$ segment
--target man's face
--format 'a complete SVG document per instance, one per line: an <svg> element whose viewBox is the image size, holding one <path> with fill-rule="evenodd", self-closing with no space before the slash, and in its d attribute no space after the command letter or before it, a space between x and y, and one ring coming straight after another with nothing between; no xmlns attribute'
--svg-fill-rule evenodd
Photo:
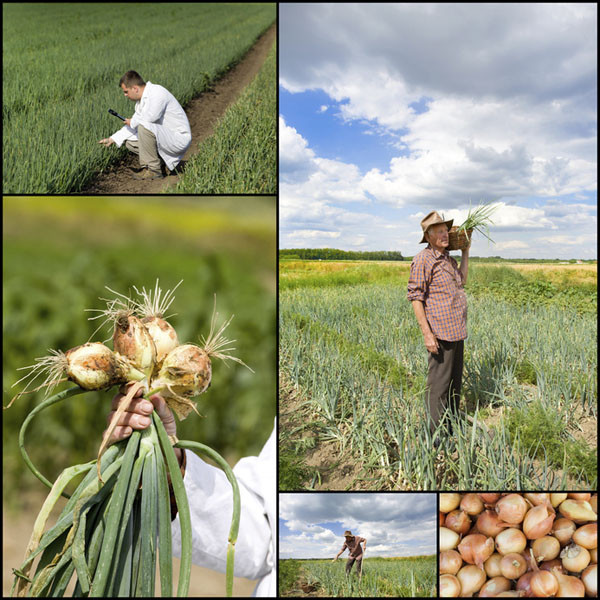
<svg viewBox="0 0 600 600"><path fill-rule="evenodd" d="M129 88L126 87L125 84L121 84L121 87L125 96L129 99L133 101L137 101L141 99L142 95L142 91L139 86L135 85Z"/></svg>
<svg viewBox="0 0 600 600"><path fill-rule="evenodd" d="M448 234L448 229L445 224L441 223L430 227L427 232L427 238L430 244L435 247L447 247L449 243Z"/></svg>

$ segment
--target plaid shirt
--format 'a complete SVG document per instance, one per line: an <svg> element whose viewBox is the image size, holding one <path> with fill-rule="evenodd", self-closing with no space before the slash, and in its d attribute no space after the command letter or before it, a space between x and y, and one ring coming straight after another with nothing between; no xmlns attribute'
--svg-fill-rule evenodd
<svg viewBox="0 0 600 600"><path fill-rule="evenodd" d="M462 274L455 259L449 256L448 250L442 253L435 251L429 243L426 248L414 256L411 264L407 296L409 301L419 300L424 303L425 315L432 331L436 338L446 341L455 341L464 340L467 336L466 322L467 318L467 304Z"/></svg>

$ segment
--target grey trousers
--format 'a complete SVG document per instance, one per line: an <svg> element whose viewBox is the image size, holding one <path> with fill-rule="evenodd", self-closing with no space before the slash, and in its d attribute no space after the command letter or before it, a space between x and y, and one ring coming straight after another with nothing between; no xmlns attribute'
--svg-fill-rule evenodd
<svg viewBox="0 0 600 600"><path fill-rule="evenodd" d="M464 340L452 342L437 339L439 348L437 354L428 353L428 372L426 394L426 403L429 414L429 427L431 434L439 423L442 416L447 407L456 414L458 414L462 381L464 345Z"/></svg>
<svg viewBox="0 0 600 600"><path fill-rule="evenodd" d="M161 160L158 151L156 138L154 134L141 125L138 125L137 132L138 141L126 140L126 148L139 156L140 167L147 167L153 172L161 173Z"/></svg>
<svg viewBox="0 0 600 600"><path fill-rule="evenodd" d="M357 565L356 569L359 574L361 573L362 569L362 555L361 558L354 558L350 557L347 559L346 568L346 575L349 575L351 571L353 565L356 560Z"/></svg>

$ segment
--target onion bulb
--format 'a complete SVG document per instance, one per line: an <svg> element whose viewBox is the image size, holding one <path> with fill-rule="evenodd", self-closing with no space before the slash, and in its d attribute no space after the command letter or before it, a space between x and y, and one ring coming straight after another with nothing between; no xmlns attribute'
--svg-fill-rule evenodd
<svg viewBox="0 0 600 600"><path fill-rule="evenodd" d="M597 548L597 523L588 523L590 524L583 525L575 530L572 537L573 541L579 545L589 550Z"/></svg>
<svg viewBox="0 0 600 600"><path fill-rule="evenodd" d="M500 562L503 556L495 551L484 563L484 569L490 578L501 576Z"/></svg>
<svg viewBox="0 0 600 600"><path fill-rule="evenodd" d="M455 575L462 566L463 561L460 553L455 550L447 550L440 552L439 558L439 574L448 574Z"/></svg>
<svg viewBox="0 0 600 600"><path fill-rule="evenodd" d="M480 493L478 494L485 504L490 505L491 505L495 504L500 497L502 495L499 493Z"/></svg>
<svg viewBox="0 0 600 600"><path fill-rule="evenodd" d="M581 501L589 501L591 498L591 493L587 492L589 493L568 493L568 498Z"/></svg>
<svg viewBox="0 0 600 600"><path fill-rule="evenodd" d="M478 596L479 597L494 597L499 593L507 591L511 589L511 582L506 578L502 576L498 576L487 580L480 590Z"/></svg>
<svg viewBox="0 0 600 600"><path fill-rule="evenodd" d="M527 544L527 540L523 532L519 529L514 528L510 528L504 530L496 536L495 541L496 548L499 553L503 555L514 553L519 553L523 552Z"/></svg>
<svg viewBox="0 0 600 600"><path fill-rule="evenodd" d="M538 563L547 560L554 560L559 554L561 549L559 541L555 537L549 536L545 536L534 540L531 547L533 552L533 556Z"/></svg>
<svg viewBox="0 0 600 600"><path fill-rule="evenodd" d="M558 581L558 591L556 595L558 597L585 597L585 587L582 581L576 577L563 574L561 571L555 568L551 571Z"/></svg>
<svg viewBox="0 0 600 600"><path fill-rule="evenodd" d="M472 596L475 592L479 591L485 582L486 578L485 571L474 565L467 565L460 569L456 576L460 582L461 588L461 596L466 597Z"/></svg>
<svg viewBox="0 0 600 600"><path fill-rule="evenodd" d="M544 597L555 596L559 589L558 582L554 574L548 571L543 571L539 570L539 571L534 572L530 580L530 588L534 597Z"/></svg>
<svg viewBox="0 0 600 600"><path fill-rule="evenodd" d="M440 597L459 597L461 594L461 585L458 579L454 575L448 574L444 574L440 576Z"/></svg>
<svg viewBox="0 0 600 600"><path fill-rule="evenodd" d="M591 505L586 501L583 501L568 499L559 504L559 512L565 517L575 522L597 521L597 515L592 509Z"/></svg>
<svg viewBox="0 0 600 600"><path fill-rule="evenodd" d="M588 550L574 543L564 548L560 555L563 566L567 571L578 573L584 570L589 564L591 559Z"/></svg>
<svg viewBox="0 0 600 600"><path fill-rule="evenodd" d="M463 497L460 503L460 509L469 515L472 516L480 514L484 508L483 502L479 496L475 493L466 493Z"/></svg>
<svg viewBox="0 0 600 600"><path fill-rule="evenodd" d="M139 318L127 311L120 311L115 321L113 340L113 346L115 351L125 357L138 369L143 372L149 377L154 369L156 358L156 347L153 340L148 331Z"/></svg>
<svg viewBox="0 0 600 600"><path fill-rule="evenodd" d="M464 537L458 546L458 550L465 562L476 565L483 570L483 563L494 553L494 542L491 537L487 537L481 534L472 534Z"/></svg>
<svg viewBox="0 0 600 600"><path fill-rule="evenodd" d="M560 543L563 546L567 544L571 541L573 534L576 529L575 523L571 520L564 517L562 517L555 520L551 533Z"/></svg>
<svg viewBox="0 0 600 600"><path fill-rule="evenodd" d="M515 553L506 554L501 560L500 565L502 576L508 579L517 579L523 575L527 570L527 563L525 559L521 554Z"/></svg>
<svg viewBox="0 0 600 600"><path fill-rule="evenodd" d="M501 520L512 525L518 524L522 522L529 508L529 507L523 496L516 494L510 494L499 499L495 506L496 512Z"/></svg>
<svg viewBox="0 0 600 600"><path fill-rule="evenodd" d="M583 583L588 596L597 597L597 585L598 581L597 576L597 564L592 564L587 567L581 574L581 579Z"/></svg>
<svg viewBox="0 0 600 600"><path fill-rule="evenodd" d="M555 508L562 502L566 499L567 499L568 494L566 493L551 493L550 496L551 505Z"/></svg>
<svg viewBox="0 0 600 600"><path fill-rule="evenodd" d="M490 537L495 537L504 529L510 527L511 525L501 520L497 513L492 510L485 510L478 516L476 524L479 532Z"/></svg>
<svg viewBox="0 0 600 600"><path fill-rule="evenodd" d="M528 539L536 539L545 536L551 531L553 522L556 516L549 503L535 506L528 511L523 521L523 532Z"/></svg>
<svg viewBox="0 0 600 600"><path fill-rule="evenodd" d="M471 521L468 515L464 511L460 510L454 510L446 515L445 524L444 526L460 534L466 534L469 530L471 526Z"/></svg>
<svg viewBox="0 0 600 600"><path fill-rule="evenodd" d="M164 359L173 349L179 345L177 334L174 328L165 320L158 317L145 317L140 320L146 328L151 337L154 342L156 350L156 362L159 367Z"/></svg>
<svg viewBox="0 0 600 600"><path fill-rule="evenodd" d="M440 512L448 513L454 510L459 506L461 499L460 494L456 493L441 493L439 500Z"/></svg>

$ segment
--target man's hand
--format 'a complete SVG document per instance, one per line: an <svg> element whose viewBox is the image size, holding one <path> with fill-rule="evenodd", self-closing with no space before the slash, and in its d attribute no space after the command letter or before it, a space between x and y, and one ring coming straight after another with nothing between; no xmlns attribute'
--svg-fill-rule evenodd
<svg viewBox="0 0 600 600"><path fill-rule="evenodd" d="M150 402L142 397L143 392L141 388L135 395L128 408L121 416L112 434L111 443L118 442L132 435L133 429L140 430L146 429L151 424L151 414L154 409L162 421L168 436L176 436L176 423L172 412L160 394L151 395ZM107 426L111 422L115 412L127 392L127 388L130 384L121 387L118 394L112 399L112 409L107 418ZM179 464L182 464L182 449L174 448Z"/></svg>
<svg viewBox="0 0 600 600"><path fill-rule="evenodd" d="M108 147L114 143L114 140L111 138L107 138L103 139L98 142L106 147Z"/></svg>
<svg viewBox="0 0 600 600"><path fill-rule="evenodd" d="M424 334L425 345L428 351L433 354L437 354L439 349L438 341L431 331Z"/></svg>
<svg viewBox="0 0 600 600"><path fill-rule="evenodd" d="M128 118L124 120L125 125L129 126L130 128L131 119Z"/></svg>

